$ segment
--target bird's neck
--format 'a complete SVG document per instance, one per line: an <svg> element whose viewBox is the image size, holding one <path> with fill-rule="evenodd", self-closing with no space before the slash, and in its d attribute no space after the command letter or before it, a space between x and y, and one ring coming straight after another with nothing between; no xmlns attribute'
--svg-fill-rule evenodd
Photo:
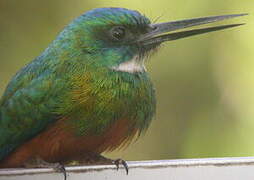
<svg viewBox="0 0 254 180"><path fill-rule="evenodd" d="M135 56L133 58L127 61L123 62L116 66L114 66L111 68L115 71L131 73L139 73L146 72L146 69L144 65L144 61L137 58L139 57Z"/></svg>

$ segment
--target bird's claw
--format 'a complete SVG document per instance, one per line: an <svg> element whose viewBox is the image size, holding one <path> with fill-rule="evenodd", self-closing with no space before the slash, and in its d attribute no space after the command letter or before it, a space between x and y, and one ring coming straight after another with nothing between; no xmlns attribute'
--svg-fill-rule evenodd
<svg viewBox="0 0 254 180"><path fill-rule="evenodd" d="M127 176L128 175L129 167L128 169L128 164L126 163L127 162L122 159L117 159L113 161L113 164L115 164L117 168L118 171L119 168L119 166L121 163L124 167L126 171Z"/></svg>
<svg viewBox="0 0 254 180"><path fill-rule="evenodd" d="M28 160L28 161L24 163L24 166L28 168L51 168L55 170L57 172L63 173L64 177L64 180L68 179L67 178L67 174L65 168L65 167L63 164L59 163L51 163L47 162L42 159L38 157L36 157L36 158Z"/></svg>
<svg viewBox="0 0 254 180"><path fill-rule="evenodd" d="M52 168L58 172L63 173L64 177L64 180L68 179L67 178L67 175L66 170L64 165L60 163L56 163L56 166Z"/></svg>

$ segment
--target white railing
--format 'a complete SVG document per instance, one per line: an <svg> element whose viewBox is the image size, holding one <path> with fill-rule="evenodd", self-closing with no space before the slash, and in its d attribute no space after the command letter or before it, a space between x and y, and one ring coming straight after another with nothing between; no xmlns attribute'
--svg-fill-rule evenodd
<svg viewBox="0 0 254 180"><path fill-rule="evenodd" d="M129 168L129 175L126 175L125 169L121 168L117 172L115 166L111 165L87 166L71 167L67 167L67 180L138 180L254 180L254 157L243 157L241 158L220 158L198 159L163 160L128 162ZM64 180L63 174L55 172L50 169L0 169L0 180Z"/></svg>

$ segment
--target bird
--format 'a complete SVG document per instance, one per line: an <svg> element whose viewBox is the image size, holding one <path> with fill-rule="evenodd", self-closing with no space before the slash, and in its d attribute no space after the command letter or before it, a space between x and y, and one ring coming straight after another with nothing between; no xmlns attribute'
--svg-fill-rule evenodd
<svg viewBox="0 0 254 180"><path fill-rule="evenodd" d="M245 15L247 14L236 14L205 17L158 23L153 23L144 15L137 11L124 8L112 7L108 8L99 8L90 10L75 19L61 31L58 35L41 54L15 74L7 86L0 100L0 168L10 168L25 167L30 164L40 167L40 163L45 165L56 164L65 164L74 160L82 162L91 161L98 162L106 160L101 153L126 147L135 139L139 138L148 128L156 112L156 104L155 89L145 67L145 62L162 43L192 36L242 25L243 24L233 24L179 31L183 29ZM127 167L126 161L119 159L114 163L121 163Z"/></svg>

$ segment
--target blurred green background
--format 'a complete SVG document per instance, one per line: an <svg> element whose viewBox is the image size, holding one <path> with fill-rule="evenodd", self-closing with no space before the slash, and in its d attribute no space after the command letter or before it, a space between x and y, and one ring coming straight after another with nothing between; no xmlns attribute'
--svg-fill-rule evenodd
<svg viewBox="0 0 254 180"><path fill-rule="evenodd" d="M249 16L226 21L223 23L237 23L246 22L247 25L232 29L167 43L161 48L159 52L148 61L147 66L157 90L157 114L146 135L141 138L125 150L106 154L110 158L120 157L129 160L212 157L233 156L254 156L254 150L254 45L254 23L253 19L254 5L254 0L193 0L189 1L183 0L96 0L73 0L69 1L55 0L0 0L0 94L2 94L11 77L22 67L42 52L55 37L61 29L73 19L89 9L101 7L123 7L137 10L154 20L159 17L159 22L205 16L238 13L250 13Z"/></svg>

